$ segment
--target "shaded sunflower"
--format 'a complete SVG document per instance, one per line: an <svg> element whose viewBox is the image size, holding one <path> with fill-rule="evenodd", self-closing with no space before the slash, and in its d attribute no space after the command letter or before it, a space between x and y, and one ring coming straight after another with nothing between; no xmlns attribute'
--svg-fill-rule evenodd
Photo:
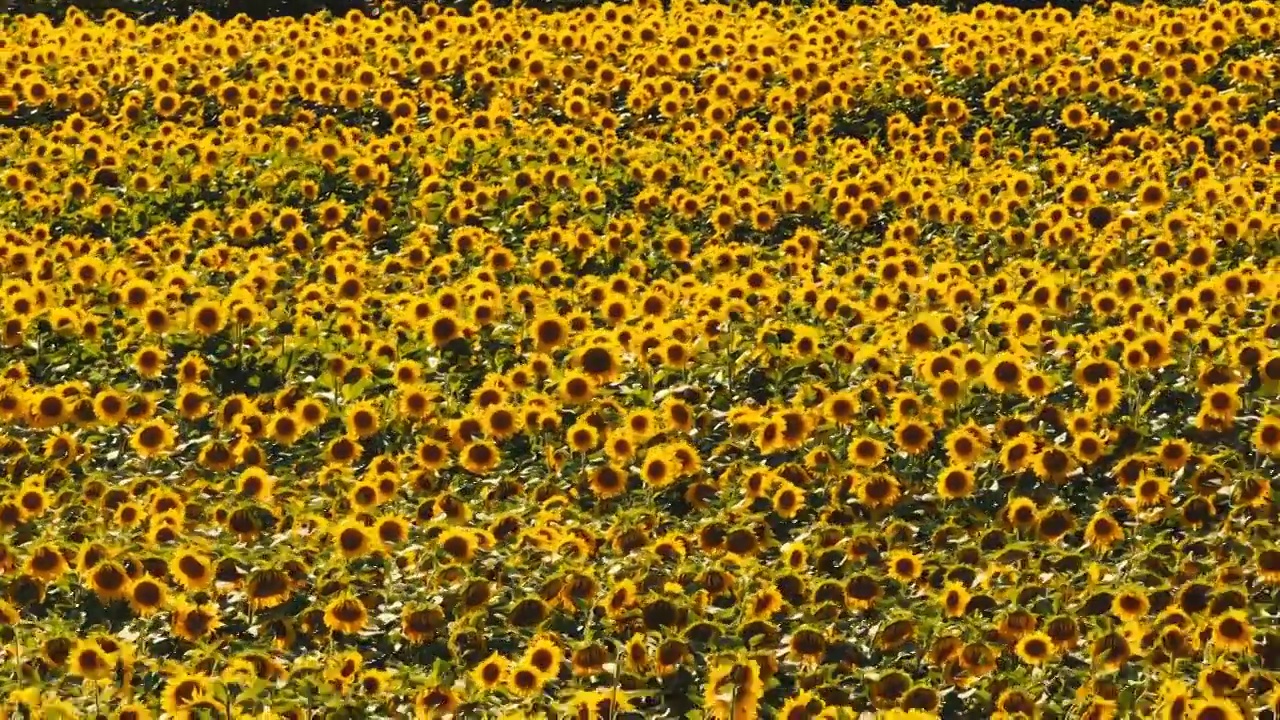
<svg viewBox="0 0 1280 720"><path fill-rule="evenodd" d="M172 619L172 629L174 635L193 643L198 642L211 635L222 625L216 607L209 604L198 604L185 600L179 600L175 607Z"/></svg>
<svg viewBox="0 0 1280 720"><path fill-rule="evenodd" d="M324 613L324 624L334 631L352 634L360 632L366 624L368 619L368 614L364 604L357 599L347 594L337 596L327 604Z"/></svg>

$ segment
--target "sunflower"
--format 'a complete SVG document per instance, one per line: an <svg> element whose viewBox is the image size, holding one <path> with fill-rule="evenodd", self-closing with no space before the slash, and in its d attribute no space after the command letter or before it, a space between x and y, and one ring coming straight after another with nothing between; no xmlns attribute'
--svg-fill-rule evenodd
<svg viewBox="0 0 1280 720"><path fill-rule="evenodd" d="M128 596L129 586L129 577L124 567L113 560L105 560L94 565L89 573L89 581L95 593L104 601L123 599Z"/></svg>
<svg viewBox="0 0 1280 720"><path fill-rule="evenodd" d="M333 631L351 634L360 632L365 626L368 620L368 615L364 604L357 599L347 594L337 596L327 604L324 613L324 624Z"/></svg>
<svg viewBox="0 0 1280 720"><path fill-rule="evenodd" d="M276 479L261 468L251 467L242 472L236 479L236 492L243 497L264 501L271 497Z"/></svg>
<svg viewBox="0 0 1280 720"><path fill-rule="evenodd" d="M250 607L255 610L269 609L283 604L290 596L292 590L289 576L283 570L267 568L253 571L249 575L245 583L244 588Z"/></svg>
<svg viewBox="0 0 1280 720"><path fill-rule="evenodd" d="M1159 506L1169 501L1169 483L1166 479L1143 473L1139 480L1133 485L1134 501L1135 505L1140 508L1147 508Z"/></svg>
<svg viewBox="0 0 1280 720"><path fill-rule="evenodd" d="M1070 511L1059 507L1043 508L1037 518L1037 530L1040 538L1050 542L1056 542L1075 528L1075 517Z"/></svg>
<svg viewBox="0 0 1280 720"><path fill-rule="evenodd" d="M403 518L397 515L387 514L377 518L375 525L375 534L385 547L389 547L402 544L409 538L409 523Z"/></svg>
<svg viewBox="0 0 1280 720"><path fill-rule="evenodd" d="M1093 517L1086 527L1085 538L1089 545L1100 549L1104 551L1109 549L1124 537L1124 531L1120 524L1108 513L1100 512Z"/></svg>
<svg viewBox="0 0 1280 720"><path fill-rule="evenodd" d="M667 452L659 448L655 448L646 453L641 472L641 477L647 486L655 488L663 488L675 481L677 468L679 463Z"/></svg>
<svg viewBox="0 0 1280 720"><path fill-rule="evenodd" d="M93 403L94 412L98 422L111 425L117 424L125 419L127 412L127 402L124 396L112 389L105 389L100 391L95 395Z"/></svg>
<svg viewBox="0 0 1280 720"><path fill-rule="evenodd" d="M984 379L988 387L1002 393L1014 393L1019 391L1023 380L1024 371L1022 361L1016 356L1006 352L995 354L987 363L984 372Z"/></svg>
<svg viewBox="0 0 1280 720"><path fill-rule="evenodd" d="M1063 482L1075 468L1075 459L1067 449L1056 445L1051 445L1042 449L1034 458L1033 467L1038 478L1055 482Z"/></svg>
<svg viewBox="0 0 1280 720"><path fill-rule="evenodd" d="M760 619L769 620L782 609L784 602L779 592L771 587L765 587L758 591L748 600L746 610L747 617L753 620Z"/></svg>
<svg viewBox="0 0 1280 720"><path fill-rule="evenodd" d="M189 325L191 330L203 336L210 336L219 332L226 324L226 313L222 303L211 300L204 300L197 303L191 308L189 316Z"/></svg>
<svg viewBox="0 0 1280 720"><path fill-rule="evenodd" d="M661 406L662 426L669 431L678 432L688 432L693 429L696 418L693 409L685 401L674 396L671 396L664 400Z"/></svg>
<svg viewBox="0 0 1280 720"><path fill-rule="evenodd" d="M651 409L641 408L630 412L623 420L623 426L636 443L644 443L660 430L660 422L657 416Z"/></svg>
<svg viewBox="0 0 1280 720"><path fill-rule="evenodd" d="M973 473L966 468L958 466L952 466L943 470L936 482L936 490L942 498L951 500L969 497L974 492L975 484Z"/></svg>
<svg viewBox="0 0 1280 720"><path fill-rule="evenodd" d="M825 636L813 627L806 626L799 629L793 634L788 646L788 652L791 658L809 667L817 667L825 655L827 644Z"/></svg>
<svg viewBox="0 0 1280 720"><path fill-rule="evenodd" d="M882 443L872 438L863 437L854 440L850 445L849 452L851 462L860 467L869 468L879 464L885 455L885 447Z"/></svg>
<svg viewBox="0 0 1280 720"><path fill-rule="evenodd" d="M854 421L859 408L859 403L856 395L848 392L837 392L831 394L824 403L824 415L833 423L839 425L848 425Z"/></svg>
<svg viewBox="0 0 1280 720"><path fill-rule="evenodd" d="M461 705L461 700L453 690L444 686L435 685L420 689L414 697L414 710L420 715L427 718L446 717L452 716Z"/></svg>
<svg viewBox="0 0 1280 720"><path fill-rule="evenodd" d="M902 497L901 486L896 477L888 473L879 473L864 477L858 476L853 477L854 489L858 500L869 508L875 509L892 507Z"/></svg>
<svg viewBox="0 0 1280 720"><path fill-rule="evenodd" d="M194 706L199 702L209 696L211 689L210 679L202 675L191 674L185 671L181 671L166 681L162 697L162 705L165 712L175 716L182 716L185 710Z"/></svg>
<svg viewBox="0 0 1280 720"><path fill-rule="evenodd" d="M351 559L365 555L372 551L373 543L367 528L361 523L355 520L344 520L332 532L333 541L337 549L344 558Z"/></svg>
<svg viewBox="0 0 1280 720"><path fill-rule="evenodd" d="M172 428L162 420L153 419L140 426L132 435L130 439L130 445L141 458L151 458L167 454L173 449L176 437Z"/></svg>
<svg viewBox="0 0 1280 720"><path fill-rule="evenodd" d="M579 351L577 362L582 371L596 379L598 382L607 383L616 379L620 370L620 360L618 356L618 350L608 345L594 345Z"/></svg>
<svg viewBox="0 0 1280 720"><path fill-rule="evenodd" d="M482 440L474 442L464 447L460 454L463 467L471 473L479 475L484 474L497 467L501 460L501 455L495 445L491 442Z"/></svg>
<svg viewBox="0 0 1280 720"><path fill-rule="evenodd" d="M919 577L923 569L923 564L919 556L907 550L896 550L888 554L887 563L888 572L893 577L903 583L911 583Z"/></svg>
<svg viewBox="0 0 1280 720"><path fill-rule="evenodd" d="M735 661L724 659L712 666L707 679L703 705L707 717L717 720L729 720L733 718L755 718L759 702L764 692L764 686L760 667L755 660L747 659Z"/></svg>
<svg viewBox="0 0 1280 720"><path fill-rule="evenodd" d="M448 465L450 458L448 446L444 443L433 439L425 439L417 447L414 454L415 459L422 468L433 471L439 470Z"/></svg>
<svg viewBox="0 0 1280 720"><path fill-rule="evenodd" d="M474 558L478 543L475 534L469 530L458 528L449 528L440 533L436 539L437 546L455 561L469 562Z"/></svg>
<svg viewBox="0 0 1280 720"><path fill-rule="evenodd" d="M60 394L54 390L48 390L33 395L28 402L28 409L31 424L38 428L49 428L62 424L71 418L72 405Z"/></svg>
<svg viewBox="0 0 1280 720"><path fill-rule="evenodd" d="M1189 443L1180 439L1168 439L1159 445L1156 450L1157 457L1166 471L1171 473L1183 467L1189 462L1191 455L1191 447Z"/></svg>
<svg viewBox="0 0 1280 720"><path fill-rule="evenodd" d="M530 668L541 675L546 680L555 678L559 673L563 658L563 651L553 638L547 635L541 635L533 639L526 651L521 662L522 666Z"/></svg>
<svg viewBox="0 0 1280 720"><path fill-rule="evenodd" d="M69 654L69 670L73 675L88 680L98 680L108 677L113 671L115 664L115 658L102 650L101 646L91 640L80 639L76 641Z"/></svg>
<svg viewBox="0 0 1280 720"><path fill-rule="evenodd" d="M1253 631L1244 610L1232 610L1219 615L1213 622L1213 640L1214 644L1229 652L1241 653L1251 651L1253 646Z"/></svg>
<svg viewBox="0 0 1280 720"><path fill-rule="evenodd" d="M1185 716L1186 720L1244 720L1244 715L1236 703L1228 699L1212 698L1202 698L1191 701L1190 705Z"/></svg>
<svg viewBox="0 0 1280 720"><path fill-rule="evenodd" d="M1032 665L1041 665L1048 661L1054 653L1054 643L1048 634L1041 632L1032 632L1020 638L1016 647L1017 655L1025 662Z"/></svg>
<svg viewBox="0 0 1280 720"><path fill-rule="evenodd" d="M371 401L360 401L348 407L345 417L347 431L350 435L363 440L375 435L379 431L380 419L380 412Z"/></svg>
<svg viewBox="0 0 1280 720"><path fill-rule="evenodd" d="M646 672L651 669L652 663L650 643L644 634L637 632L626 642L623 652L628 668L634 672Z"/></svg>
<svg viewBox="0 0 1280 720"><path fill-rule="evenodd" d="M168 355L162 348L151 346L141 348L135 354L133 360L135 369L141 377L148 379L158 378L162 372Z"/></svg>
<svg viewBox="0 0 1280 720"><path fill-rule="evenodd" d="M1089 388L1086 392L1088 396L1088 407L1091 412L1104 417L1114 412L1119 405L1123 397L1118 384L1111 382L1105 382Z"/></svg>
<svg viewBox="0 0 1280 720"><path fill-rule="evenodd" d="M572 673L577 677L588 677L596 675L602 671L605 664L609 661L611 655L604 645L589 642L579 645L571 655Z"/></svg>
<svg viewBox="0 0 1280 720"><path fill-rule="evenodd" d="M493 690L507 681L510 665L509 661L495 652L483 660L472 669L470 676L474 683L485 690Z"/></svg>
<svg viewBox="0 0 1280 720"><path fill-rule="evenodd" d="M953 465L961 467L970 467L974 465L985 451L987 443L985 432L970 425L966 425L950 433L947 437L945 444L948 455Z"/></svg>
<svg viewBox="0 0 1280 720"><path fill-rule="evenodd" d="M928 425L918 420L910 419L898 424L895 431L895 443L901 451L914 455L922 453L931 445L934 438L934 430Z"/></svg>
<svg viewBox="0 0 1280 720"><path fill-rule="evenodd" d="M0 626L12 626L17 624L21 620L21 616L18 610L11 604L7 601L0 600Z"/></svg>
<svg viewBox="0 0 1280 720"><path fill-rule="evenodd" d="M967 608L971 598L969 591L962 583L952 582L947 584L939 597L945 616L954 618L963 616Z"/></svg>
<svg viewBox="0 0 1280 720"><path fill-rule="evenodd" d="M1265 583L1272 585L1280 584L1280 549L1272 547L1262 547L1254 549L1254 562L1257 574Z"/></svg>
<svg viewBox="0 0 1280 720"><path fill-rule="evenodd" d="M326 448L324 457L327 465L335 467L352 465L363 453L364 449L354 438L345 435L337 437L330 441Z"/></svg>
<svg viewBox="0 0 1280 720"><path fill-rule="evenodd" d="M530 334L534 340L537 351L541 353L548 353L566 343L569 337L569 328L567 324L561 317L553 315L541 315L535 317L529 328Z"/></svg>
<svg viewBox="0 0 1280 720"><path fill-rule="evenodd" d="M185 600L178 600L175 605L172 620L172 630L175 636L183 638L189 642L196 643L215 633L222 624L216 607L210 604L198 604Z"/></svg>
<svg viewBox="0 0 1280 720"><path fill-rule="evenodd" d="M143 577L133 582L130 587L128 595L129 604L136 614L146 616L157 612L165 605L167 593L164 585L150 577Z"/></svg>
<svg viewBox="0 0 1280 720"><path fill-rule="evenodd" d="M63 554L56 546L49 544L41 544L32 550L24 565L24 572L28 575L46 582L55 580L67 571L68 564Z"/></svg>
<svg viewBox="0 0 1280 720"><path fill-rule="evenodd" d="M1132 654L1132 648L1129 641L1123 633L1114 630L1100 634L1090 646L1090 655L1092 660L1108 670L1115 670L1127 663Z"/></svg>
<svg viewBox="0 0 1280 720"><path fill-rule="evenodd" d="M615 497L624 493L627 489L628 475L624 468L612 464L597 467L590 471L588 478L591 489L596 495L604 499Z"/></svg>
<svg viewBox="0 0 1280 720"><path fill-rule="evenodd" d="M519 697L532 697L542 692L546 677L536 669L521 662L509 670L507 678L507 688L513 694Z"/></svg>
<svg viewBox="0 0 1280 720"><path fill-rule="evenodd" d="M175 554L169 563L169 570L180 584L188 590L199 590L207 587L213 580L212 562L204 555L191 550L182 550Z"/></svg>
<svg viewBox="0 0 1280 720"><path fill-rule="evenodd" d="M1252 436L1254 446L1261 454L1273 456L1280 456L1280 417L1268 415L1260 420Z"/></svg>

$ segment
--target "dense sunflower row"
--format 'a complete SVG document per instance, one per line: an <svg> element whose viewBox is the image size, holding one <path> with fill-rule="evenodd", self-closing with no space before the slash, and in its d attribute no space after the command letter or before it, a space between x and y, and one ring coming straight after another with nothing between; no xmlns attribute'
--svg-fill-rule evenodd
<svg viewBox="0 0 1280 720"><path fill-rule="evenodd" d="M8 717L439 717L700 718L975 717L1234 719L1280 713L1280 558L1272 490L1280 456L1280 71L1277 5L1208 2L1200 7L1020 12L988 5L960 15L932 9L615 4L555 15L518 10L214 22L138 26L126 17L0 20L0 633L0 713Z"/></svg>

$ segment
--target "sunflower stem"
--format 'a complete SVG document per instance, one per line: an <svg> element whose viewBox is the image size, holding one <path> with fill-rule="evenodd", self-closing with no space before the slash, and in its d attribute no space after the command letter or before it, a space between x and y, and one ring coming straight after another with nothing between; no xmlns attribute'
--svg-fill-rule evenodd
<svg viewBox="0 0 1280 720"><path fill-rule="evenodd" d="M617 710L617 698L620 685L620 669L622 653L622 648L620 645L615 652L614 685L613 683L612 694L610 704L610 713L609 720L616 720Z"/></svg>

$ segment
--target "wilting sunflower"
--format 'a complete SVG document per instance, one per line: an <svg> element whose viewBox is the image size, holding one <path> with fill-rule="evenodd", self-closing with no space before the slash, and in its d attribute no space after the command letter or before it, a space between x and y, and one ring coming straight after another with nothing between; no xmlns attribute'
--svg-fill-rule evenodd
<svg viewBox="0 0 1280 720"><path fill-rule="evenodd" d="M256 610L264 610L279 606L289 599L292 591L292 584L288 574L282 570L271 568L252 571L245 582L244 588L250 607Z"/></svg>
<svg viewBox="0 0 1280 720"><path fill-rule="evenodd" d="M434 606L421 606L413 604L406 606L401 615L401 629L407 639L412 643L421 644L434 638L446 626L447 620L442 610Z"/></svg>
<svg viewBox="0 0 1280 720"><path fill-rule="evenodd" d="M366 626L368 615L365 605L356 598L347 594L343 594L336 597L327 604L324 613L324 624L334 631L352 634L360 632Z"/></svg>

